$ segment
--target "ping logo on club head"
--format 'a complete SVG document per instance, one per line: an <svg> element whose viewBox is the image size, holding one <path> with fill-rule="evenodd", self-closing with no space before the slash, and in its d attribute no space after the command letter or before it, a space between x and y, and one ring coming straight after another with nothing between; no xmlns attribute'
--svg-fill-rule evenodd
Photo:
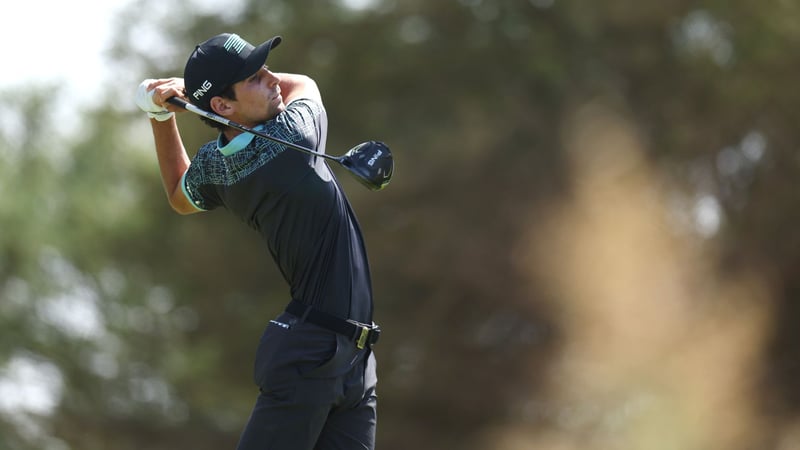
<svg viewBox="0 0 800 450"><path fill-rule="evenodd" d="M368 166L372 167L380 156L381 156L383 152L380 150L378 150L376 154L371 157L368 161Z"/></svg>
<svg viewBox="0 0 800 450"><path fill-rule="evenodd" d="M194 91L194 93L192 94L194 98L198 100L210 90L212 86L212 84L209 80L205 80L202 84L200 88Z"/></svg>

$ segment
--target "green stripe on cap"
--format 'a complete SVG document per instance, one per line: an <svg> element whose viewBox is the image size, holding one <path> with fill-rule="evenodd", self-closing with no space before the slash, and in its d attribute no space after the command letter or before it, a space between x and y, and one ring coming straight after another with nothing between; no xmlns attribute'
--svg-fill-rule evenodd
<svg viewBox="0 0 800 450"><path fill-rule="evenodd" d="M249 44L239 36L235 34L231 34L224 44L225 49L230 52L234 52L238 54Z"/></svg>

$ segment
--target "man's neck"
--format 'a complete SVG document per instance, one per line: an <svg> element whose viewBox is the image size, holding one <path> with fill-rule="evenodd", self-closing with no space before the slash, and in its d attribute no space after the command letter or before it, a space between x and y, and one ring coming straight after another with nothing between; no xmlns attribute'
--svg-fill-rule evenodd
<svg viewBox="0 0 800 450"><path fill-rule="evenodd" d="M222 133L223 139L223 143L226 145L234 138L239 135L243 133L243 132L237 129L230 127L226 126L223 130Z"/></svg>

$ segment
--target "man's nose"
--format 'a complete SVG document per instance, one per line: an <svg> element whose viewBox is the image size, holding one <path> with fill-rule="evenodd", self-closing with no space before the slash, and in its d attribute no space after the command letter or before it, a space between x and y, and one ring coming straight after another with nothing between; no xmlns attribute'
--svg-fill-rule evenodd
<svg viewBox="0 0 800 450"><path fill-rule="evenodd" d="M273 73L268 71L268 84L270 87L274 87L278 85L279 84L281 80L279 76Z"/></svg>

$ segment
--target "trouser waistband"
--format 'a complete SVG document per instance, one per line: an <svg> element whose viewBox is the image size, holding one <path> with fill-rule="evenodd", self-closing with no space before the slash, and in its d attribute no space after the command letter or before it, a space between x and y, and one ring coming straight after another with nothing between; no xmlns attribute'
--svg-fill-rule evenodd
<svg viewBox="0 0 800 450"><path fill-rule="evenodd" d="M366 347L374 345L378 340L381 332L380 327L376 324L365 324L349 319L343 319L316 309L297 300L292 300L286 308L286 312L301 318L308 322L319 326L348 337L356 343L357 348L362 349Z"/></svg>

